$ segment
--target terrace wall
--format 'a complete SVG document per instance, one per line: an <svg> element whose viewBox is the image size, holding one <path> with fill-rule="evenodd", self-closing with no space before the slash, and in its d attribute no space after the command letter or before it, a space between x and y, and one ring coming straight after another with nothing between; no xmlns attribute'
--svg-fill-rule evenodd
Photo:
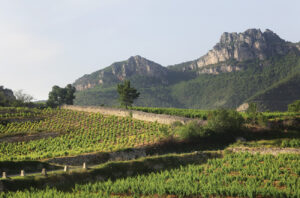
<svg viewBox="0 0 300 198"><path fill-rule="evenodd" d="M127 117L132 116L133 119L141 120L146 121L153 122L157 122L163 124L171 124L176 121L178 121L182 123L185 123L193 119L176 116L161 114L148 113L134 110L130 110L114 108L106 107L85 106L84 106L65 105L61 108L71 110L88 112L95 113L100 113L104 115L112 115L116 116Z"/></svg>

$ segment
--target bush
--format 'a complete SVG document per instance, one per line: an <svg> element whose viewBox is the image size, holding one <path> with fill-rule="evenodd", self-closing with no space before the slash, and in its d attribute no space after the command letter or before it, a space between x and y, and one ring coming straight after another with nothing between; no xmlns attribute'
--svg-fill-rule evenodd
<svg viewBox="0 0 300 198"><path fill-rule="evenodd" d="M162 126L159 128L159 132L165 137L168 137L170 135L169 132L168 127L164 126Z"/></svg>
<svg viewBox="0 0 300 198"><path fill-rule="evenodd" d="M258 108L256 103L250 103L248 109L246 110L247 116L247 121L248 123L257 124L262 126L266 126L268 121L267 117L262 114L262 113L258 111Z"/></svg>
<svg viewBox="0 0 300 198"><path fill-rule="evenodd" d="M300 112L300 100L297 100L292 103L288 105L288 111L291 112Z"/></svg>
<svg viewBox="0 0 300 198"><path fill-rule="evenodd" d="M198 124L197 121L193 121L191 122L190 122L185 125L179 125L175 128L175 132L179 137L180 139L189 140L197 139L197 138L209 136L210 134L210 132L204 127Z"/></svg>
<svg viewBox="0 0 300 198"><path fill-rule="evenodd" d="M208 121L207 128L212 131L216 133L233 132L237 132L241 130L243 126L244 122L244 119L241 114L234 110L219 109L219 110L212 111L208 117Z"/></svg>

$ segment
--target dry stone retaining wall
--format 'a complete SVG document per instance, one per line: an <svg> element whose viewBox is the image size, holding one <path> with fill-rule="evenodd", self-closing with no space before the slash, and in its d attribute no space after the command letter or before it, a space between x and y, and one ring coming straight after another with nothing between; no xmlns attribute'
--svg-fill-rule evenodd
<svg viewBox="0 0 300 198"><path fill-rule="evenodd" d="M161 114L148 113L134 110L129 110L114 108L105 107L85 106L81 106L65 105L61 108L71 110L88 112L95 113L100 113L104 115L111 115L125 117L132 116L133 119L141 120L146 121L153 122L157 122L163 124L171 124L176 121L178 121L182 123L186 123L189 121L193 120L193 119L176 116L167 115Z"/></svg>
<svg viewBox="0 0 300 198"><path fill-rule="evenodd" d="M84 162L90 165L98 164L103 163L109 161L118 161L131 160L143 157L146 157L146 153L145 149L141 148L136 148L138 149L131 149L124 151L117 151L109 153L93 153L78 155L77 156L61 157L53 158L46 161L48 163L52 163L62 165L67 165L78 166L83 164Z"/></svg>

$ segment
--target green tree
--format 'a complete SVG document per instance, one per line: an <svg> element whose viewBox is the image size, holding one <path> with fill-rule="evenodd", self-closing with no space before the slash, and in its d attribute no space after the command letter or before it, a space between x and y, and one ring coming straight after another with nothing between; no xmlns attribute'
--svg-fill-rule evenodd
<svg viewBox="0 0 300 198"><path fill-rule="evenodd" d="M69 84L64 88L60 88L60 87L55 85L55 86L52 87L52 91L49 93L49 97L47 102L47 106L54 107L56 107L65 104L69 105L73 105L73 101L75 98L74 93L76 92L76 88L74 87L70 84Z"/></svg>
<svg viewBox="0 0 300 198"><path fill-rule="evenodd" d="M140 94L134 87L131 87L130 82L129 80L125 80L123 83L117 85L117 91L119 94L119 100L121 104L121 106L125 106L126 110L128 107L128 106L132 106L134 100L138 98Z"/></svg>
<svg viewBox="0 0 300 198"><path fill-rule="evenodd" d="M7 106L8 105L8 101L4 93L2 92L0 92L0 106Z"/></svg>
<svg viewBox="0 0 300 198"><path fill-rule="evenodd" d="M258 108L256 103L250 103L248 109L247 108L246 112L248 116L248 121L251 123L255 124L257 122L260 112L259 114Z"/></svg>
<svg viewBox="0 0 300 198"><path fill-rule="evenodd" d="M11 106L12 104L16 99L14 95L13 94L12 90L4 88L3 86L0 86L0 106Z"/></svg>
<svg viewBox="0 0 300 198"><path fill-rule="evenodd" d="M65 97L65 104L72 105L73 105L73 100L74 102L75 97L74 93L76 92L76 88L70 84L68 84L65 89L66 90Z"/></svg>

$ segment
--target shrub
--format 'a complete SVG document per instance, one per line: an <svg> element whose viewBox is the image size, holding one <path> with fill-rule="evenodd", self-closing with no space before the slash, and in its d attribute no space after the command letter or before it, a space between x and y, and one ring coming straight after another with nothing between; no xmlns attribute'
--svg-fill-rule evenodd
<svg viewBox="0 0 300 198"><path fill-rule="evenodd" d="M262 126L266 126L268 121L267 117L262 114L262 113L258 111L258 108L256 103L250 103L248 109L246 110L247 116L247 121L248 123L257 124Z"/></svg>
<svg viewBox="0 0 300 198"><path fill-rule="evenodd" d="M208 121L207 128L212 131L216 133L233 132L237 132L241 130L244 123L244 119L241 114L234 110L219 109L219 110L212 111L208 117Z"/></svg>
<svg viewBox="0 0 300 198"><path fill-rule="evenodd" d="M183 126L183 125L180 121L176 121L172 123L171 126L171 127L176 128L176 127Z"/></svg>
<svg viewBox="0 0 300 198"><path fill-rule="evenodd" d="M292 103L288 105L288 111L291 112L300 112L300 100L297 100Z"/></svg>
<svg viewBox="0 0 300 198"><path fill-rule="evenodd" d="M159 132L164 136L162 137L168 137L169 136L169 132L168 127L164 126L162 126L159 128Z"/></svg>
<svg viewBox="0 0 300 198"><path fill-rule="evenodd" d="M210 134L210 132L204 127L198 124L197 121L194 121L190 122L185 125L180 125L175 128L175 132L179 137L181 139L190 140L201 137L209 136Z"/></svg>

